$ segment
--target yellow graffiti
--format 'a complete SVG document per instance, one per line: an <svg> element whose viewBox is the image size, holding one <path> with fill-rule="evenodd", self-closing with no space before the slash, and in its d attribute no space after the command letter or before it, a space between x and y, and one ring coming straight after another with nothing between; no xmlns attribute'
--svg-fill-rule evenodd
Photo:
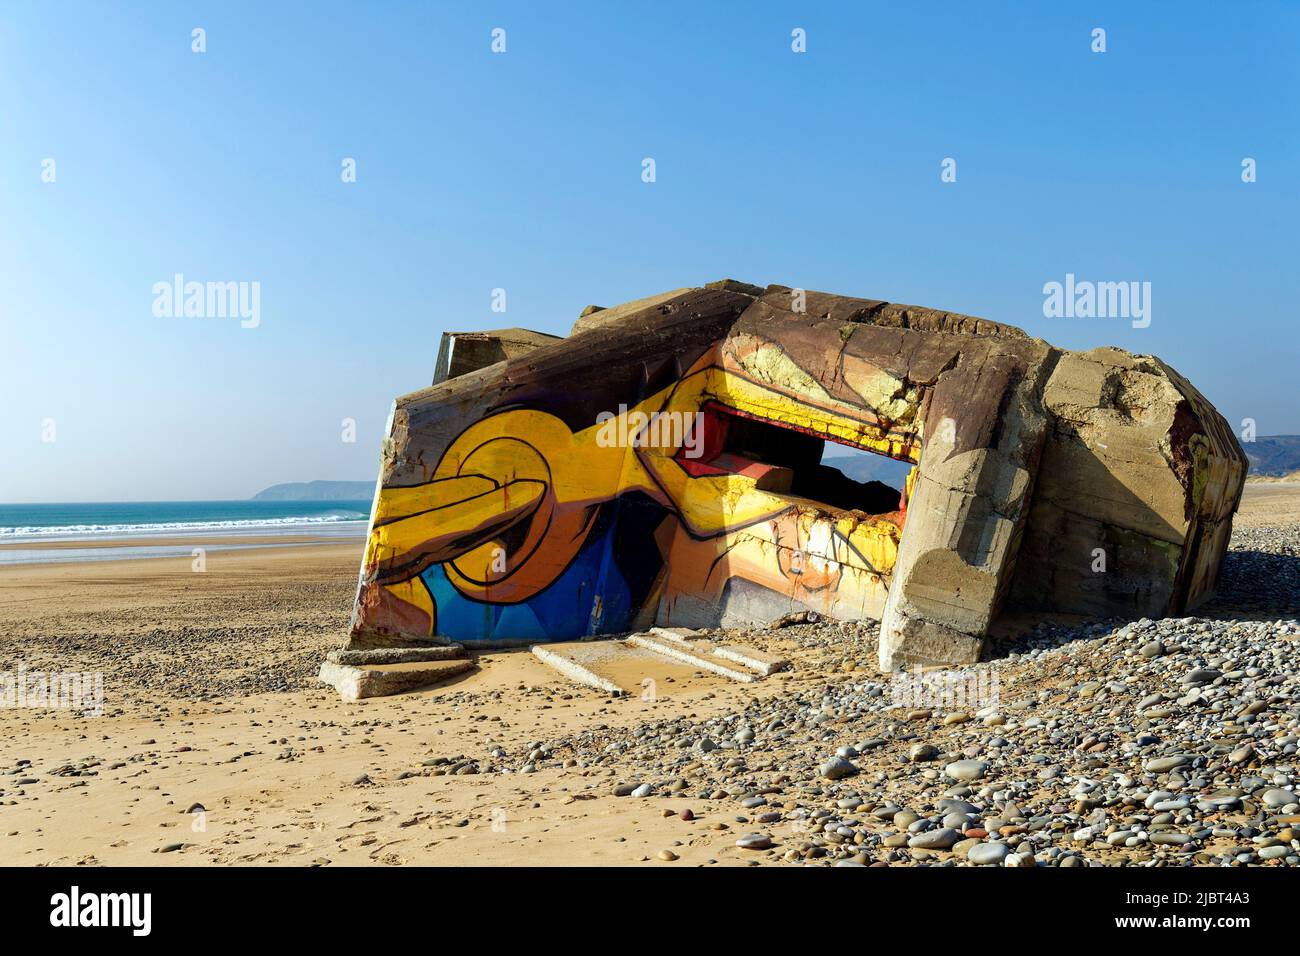
<svg viewBox="0 0 1300 956"><path fill-rule="evenodd" d="M811 606L836 602L874 614L882 606L885 583L897 555L900 527L894 521L857 514L829 515L811 503L759 487L756 478L742 474L691 474L678 459L684 433L669 442L610 442L610 434L641 436L657 416L694 416L712 402L737 414L915 462L920 449L910 424L878 419L864 410L867 398L852 402L835 398L769 344L753 343L724 355L712 350L675 383L621 412L613 424L600 422L574 433L554 415L534 409L514 409L486 417L466 429L444 453L428 483L380 489L365 558L366 573L391 599L428 617L430 634L437 616L427 589L416 578L431 565L441 565L453 586L468 598L491 603L526 602L556 580L583 548L600 506L630 492L641 492L670 511L672 525L658 541L668 570L656 584L652 598L665 601L685 592L716 600L728 579L741 576ZM892 410L908 400L894 396L900 385L887 374L858 368L851 383L881 393L869 397Z"/></svg>

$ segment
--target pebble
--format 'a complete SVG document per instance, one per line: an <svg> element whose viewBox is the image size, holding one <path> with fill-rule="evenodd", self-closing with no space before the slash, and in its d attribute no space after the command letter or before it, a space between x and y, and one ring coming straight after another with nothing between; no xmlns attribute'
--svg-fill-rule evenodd
<svg viewBox="0 0 1300 956"><path fill-rule="evenodd" d="M1278 809L1290 804L1300 802L1300 796L1293 792L1279 788L1273 788L1264 792L1260 798L1267 807Z"/></svg>
<svg viewBox="0 0 1300 956"><path fill-rule="evenodd" d="M946 766L944 772L953 779L966 782L978 780L984 777L988 773L989 765L986 761L969 759L952 762Z"/></svg>
<svg viewBox="0 0 1300 956"><path fill-rule="evenodd" d="M962 837L961 833L955 829L946 827L940 829L921 832L909 839L906 844L911 848L932 849L948 849L955 845Z"/></svg>
<svg viewBox="0 0 1300 956"><path fill-rule="evenodd" d="M1157 774L1166 772L1183 766L1190 762L1190 756L1185 754L1155 758L1144 763L1144 768L1147 772Z"/></svg>
<svg viewBox="0 0 1300 956"><path fill-rule="evenodd" d="M929 744L917 744L909 748L908 759L913 762L922 762L934 760L938 757L939 751L937 747Z"/></svg>
<svg viewBox="0 0 1300 956"><path fill-rule="evenodd" d="M855 775L859 769L852 763L842 757L833 757L818 768L821 775L828 780L840 780Z"/></svg>
<svg viewBox="0 0 1300 956"><path fill-rule="evenodd" d="M973 865L983 865L998 864L1002 862L1010 852L1010 848L1007 844L994 842L990 843L981 843L970 850L967 855L968 861Z"/></svg>

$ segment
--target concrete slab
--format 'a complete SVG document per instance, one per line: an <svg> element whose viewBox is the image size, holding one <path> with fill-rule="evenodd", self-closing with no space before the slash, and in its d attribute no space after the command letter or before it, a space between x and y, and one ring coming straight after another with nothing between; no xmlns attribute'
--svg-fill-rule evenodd
<svg viewBox="0 0 1300 956"><path fill-rule="evenodd" d="M416 647L357 649L344 649L330 651L327 655L327 661L331 663L354 666L405 663L438 661L462 658L466 656L464 647L460 643L429 647Z"/></svg>
<svg viewBox="0 0 1300 956"><path fill-rule="evenodd" d="M616 696L625 693L623 688L591 670L579 659L588 656L581 653L582 644L561 644L548 647L534 645L531 650L536 657L566 678L578 684L596 689Z"/></svg>
<svg viewBox="0 0 1300 956"><path fill-rule="evenodd" d="M322 664L319 674L319 679L335 688L343 698L350 700L392 695L438 683L475 668L474 661L466 659L454 659L354 666L327 661Z"/></svg>
<svg viewBox="0 0 1300 956"><path fill-rule="evenodd" d="M657 626L650 628L648 633L685 646L702 637L702 632L691 628L683 627L664 627Z"/></svg>
<svg viewBox="0 0 1300 956"><path fill-rule="evenodd" d="M714 657L737 664L764 677L786 669L789 665L788 660L767 653L751 647L739 645L722 645L709 642L707 646Z"/></svg>
<svg viewBox="0 0 1300 956"><path fill-rule="evenodd" d="M533 654L567 678L577 683L607 692L639 696L664 694L670 688L716 681L715 675L691 661L675 659L649 649L632 645L621 640L599 640L582 642L569 642L534 647Z"/></svg>
<svg viewBox="0 0 1300 956"><path fill-rule="evenodd" d="M738 665L761 676L768 676L788 667L788 661L747 646L717 644L700 631L683 627L656 627L650 628L648 634L667 641L704 658L712 658Z"/></svg>
<svg viewBox="0 0 1300 956"><path fill-rule="evenodd" d="M732 663L720 660L710 653L708 647L700 646L706 642L688 643L673 639L661 637L651 633L632 635L626 639L626 643L672 659L696 668L707 671L732 680L748 683L755 680L755 674L737 669Z"/></svg>

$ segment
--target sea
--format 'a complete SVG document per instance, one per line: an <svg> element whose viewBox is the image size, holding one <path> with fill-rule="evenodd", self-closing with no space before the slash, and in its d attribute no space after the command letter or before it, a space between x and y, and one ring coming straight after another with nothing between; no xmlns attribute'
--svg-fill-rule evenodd
<svg viewBox="0 0 1300 956"><path fill-rule="evenodd" d="M225 550L242 546L229 543L203 545L205 539L298 537L360 537L365 535L371 504L370 500L286 501L266 500L229 500L221 501L192 501L38 504L0 504L0 565L108 560L189 555L200 544L207 550ZM77 541L95 542L96 547L75 548ZM282 544L258 543L261 548L295 544L288 540ZM147 539L148 545L131 544L132 539Z"/></svg>

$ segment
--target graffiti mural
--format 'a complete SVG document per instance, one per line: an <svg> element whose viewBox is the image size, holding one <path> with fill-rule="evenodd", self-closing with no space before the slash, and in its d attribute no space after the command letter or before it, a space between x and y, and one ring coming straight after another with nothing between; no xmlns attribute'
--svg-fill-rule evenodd
<svg viewBox="0 0 1300 956"><path fill-rule="evenodd" d="M1006 603L1166 613L1210 593L1244 474L1244 457L1223 420L1178 374L1155 361L1112 350L1067 354L1008 326L967 316L775 286L764 289L728 281L584 313L567 339L508 331L444 337L435 385L397 400L390 423L351 629L355 644L442 640L502 644L559 640L666 625L707 626L764 623L802 609L845 620L882 619L882 665L974 659L990 623ZM1080 411L1115 401L1116 382L1160 397L1169 410L1142 422L1107 419L1113 441L1141 471L1116 481L1106 500L1075 499L1074 472L1108 456L1101 429L1070 433ZM1122 577L1088 582L1050 543L1060 537L1093 535L1122 545L1124 573L1149 580L1140 593ZM831 442L885 456L912 466L904 488L854 481L821 461Z"/></svg>
<svg viewBox="0 0 1300 956"><path fill-rule="evenodd" d="M612 410L577 432L542 407L494 411L461 432L442 454L428 482L380 489L366 561L372 619L398 631L473 641L501 639L545 640L628 630L635 623L715 623L729 603L759 600L784 613L801 606L849 617L879 616L906 512L899 492L880 483L862 484L840 479L858 507L832 511L800 493L797 481L831 471L819 463L824 439L907 454L908 438L861 410L851 413L808 380L782 386L758 379L746 367L755 356L713 348L672 384L631 406L610 395ZM779 433L766 461L745 456L744 440L762 441L759 423Z"/></svg>

